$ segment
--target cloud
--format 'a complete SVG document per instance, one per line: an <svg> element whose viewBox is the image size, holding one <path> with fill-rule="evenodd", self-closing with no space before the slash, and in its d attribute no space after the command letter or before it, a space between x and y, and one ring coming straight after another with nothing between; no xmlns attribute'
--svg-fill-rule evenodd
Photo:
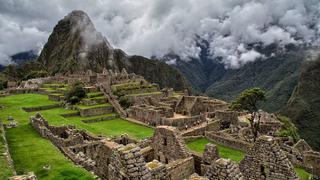
<svg viewBox="0 0 320 180"><path fill-rule="evenodd" d="M114 47L123 49L129 54L137 54L149 57L154 56L160 57L169 53L173 52L187 60L191 57L199 57L200 50L196 42L199 37L209 42L209 52L212 57L221 57L226 67L236 68L248 62L265 57L247 45L258 43L264 45L276 43L282 46L290 43L297 44L306 44L317 47L320 43L320 2L316 0L189 0L141 0L137 1L129 0L116 1L112 0L98 0L94 1L80 0L52 0L48 1L36 0L31 1L19 0L12 1L0 0L0 63L4 63L4 57L8 57L15 53L32 49L40 49L47 39L57 21L73 10L78 9L86 11L96 27L108 40Z"/></svg>

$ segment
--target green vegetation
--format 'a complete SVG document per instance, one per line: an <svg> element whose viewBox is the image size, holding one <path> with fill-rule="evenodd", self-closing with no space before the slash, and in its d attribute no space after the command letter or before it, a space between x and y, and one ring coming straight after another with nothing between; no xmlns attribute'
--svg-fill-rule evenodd
<svg viewBox="0 0 320 180"><path fill-rule="evenodd" d="M303 169L301 168L297 168L296 166L295 171L297 173L301 180L308 180L310 175L311 175L311 174L307 172Z"/></svg>
<svg viewBox="0 0 320 180"><path fill-rule="evenodd" d="M87 93L87 97L89 98L93 98L103 96L103 93L99 92L90 92L92 93Z"/></svg>
<svg viewBox="0 0 320 180"><path fill-rule="evenodd" d="M84 84L78 81L73 84L72 85L67 91L65 95L66 99L66 101L72 104L75 104L80 102L81 100L82 99L86 97L86 93L84 88Z"/></svg>
<svg viewBox="0 0 320 180"><path fill-rule="evenodd" d="M119 99L119 104L124 108L129 108L132 104L133 103L129 101L131 100L126 96L121 96Z"/></svg>
<svg viewBox="0 0 320 180"><path fill-rule="evenodd" d="M47 96L43 95L29 94L23 94L21 95L16 95L0 98L0 104L5 106L5 108L1 110L0 118L4 120L9 116L12 116L18 123L18 127L9 129L7 129L7 138L10 150L17 172L21 174L31 171L35 172L39 179L72 179L76 178L81 179L92 179L90 173L81 168L77 167L70 161L65 158L60 152L50 141L39 136L37 132L29 125L29 116L35 113L28 113L22 110L21 107L28 107L46 105L54 104L54 101L49 101ZM50 170L43 169L43 165L50 165ZM0 177L3 176L4 171L0 171Z"/></svg>
<svg viewBox="0 0 320 180"><path fill-rule="evenodd" d="M288 117L282 116L278 116L278 118L283 124L282 130L277 134L278 136L285 137L290 137L288 136L292 137L295 142L296 142L300 139L297 129L293 123L292 123Z"/></svg>
<svg viewBox="0 0 320 180"><path fill-rule="evenodd" d="M313 61L305 61L300 75L299 82L286 106L282 109L281 114L285 115L291 119L298 129L301 138L305 139L311 147L315 150L320 150L320 130L320 98L319 94L320 90L320 56Z"/></svg>
<svg viewBox="0 0 320 180"><path fill-rule="evenodd" d="M232 102L231 107L231 109L236 110L240 110L240 111L244 110L249 112L251 113L251 117L248 119L250 123L250 128L254 137L254 142L255 142L258 135L260 124L260 115L258 115L258 121L254 121L254 120L259 109L258 107L258 103L261 101L265 101L266 100L265 93L266 92L259 88L250 88L252 89L248 89L242 92L236 100Z"/></svg>
<svg viewBox="0 0 320 180"><path fill-rule="evenodd" d="M19 82L25 80L33 78L44 77L48 76L49 74L45 71L43 67L39 62L35 61L28 61L26 62L21 64L15 65L17 64L11 64L4 69L1 73L5 80L6 81L15 81Z"/></svg>
<svg viewBox="0 0 320 180"><path fill-rule="evenodd" d="M220 157L229 159L232 161L239 163L244 157L245 153L241 151L224 146L216 143L212 142L205 138L200 138L193 141L187 143L187 147L193 151L201 153L203 153L205 149L205 145L208 143L212 143L216 145L218 149Z"/></svg>
<svg viewBox="0 0 320 180"><path fill-rule="evenodd" d="M57 109L46 110L40 112L46 120L48 120L50 124L59 126L64 125L75 125L79 129L84 129L94 134L99 135L103 135L109 137L114 136L118 136L122 134L127 133L131 137L137 139L143 139L152 136L153 132L153 129L137 124L118 118L110 120L100 122L92 123L85 123L80 120L96 119L116 115L113 113L104 115L85 117L76 116L72 117L64 118L58 114L72 113L77 111L62 109L64 108L55 108Z"/></svg>
<svg viewBox="0 0 320 180"><path fill-rule="evenodd" d="M55 104L56 102L48 100L47 95L33 94L22 94L20 95L14 95L0 98L0 104L5 106L5 108L0 110L0 118L4 120L6 124L9 121L5 120L8 116L12 116L18 123L18 127L9 129L7 131L7 138L11 153L16 169L19 174L26 173L33 170L40 179L91 179L91 174L81 168L76 167L71 161L67 160L59 150L48 140L39 136L37 132L29 125L29 117L35 114L35 112L26 112L21 109L23 107L28 107L41 106ZM126 133L131 137L137 139L142 139L149 137L153 134L153 129L121 119L117 118L110 120L94 123L85 123L80 120L97 119L116 115L113 113L97 116L83 117L78 116L65 118L59 115L61 114L74 113L78 111L59 108L40 111L44 118L49 121L50 124L59 126L64 125L74 125L80 129L84 129L96 135L104 135L109 137L116 136ZM0 171L0 177L4 177L8 176L6 171ZM50 165L50 170L46 170L42 167L46 165ZM3 170L1 166L5 163L0 163L1 170ZM107 104L101 104L104 106Z"/></svg>

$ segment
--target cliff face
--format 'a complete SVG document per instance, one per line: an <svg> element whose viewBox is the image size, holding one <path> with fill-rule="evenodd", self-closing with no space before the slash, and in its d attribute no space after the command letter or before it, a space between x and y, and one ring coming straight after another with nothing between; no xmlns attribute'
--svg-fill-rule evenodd
<svg viewBox="0 0 320 180"><path fill-rule="evenodd" d="M306 139L309 144L315 149L320 150L320 130L319 132L320 126L320 56L314 60L306 61L303 65L298 84L295 89L292 95L287 104L283 109L281 113L291 118L291 119L295 124L298 128L300 134L302 138Z"/></svg>
<svg viewBox="0 0 320 180"><path fill-rule="evenodd" d="M121 50L117 49L113 49L105 37L103 37L101 33L97 32L93 24L87 14L82 11L73 11L58 22L58 23L54 28L38 59L38 60L50 74L63 73L73 73L86 71L90 69L96 72L101 72L103 68L118 70L125 68L128 72L138 74L143 76L149 81L157 83L162 87L173 87L179 91L188 87L183 77L178 71L162 62L159 62L139 56L129 56Z"/></svg>

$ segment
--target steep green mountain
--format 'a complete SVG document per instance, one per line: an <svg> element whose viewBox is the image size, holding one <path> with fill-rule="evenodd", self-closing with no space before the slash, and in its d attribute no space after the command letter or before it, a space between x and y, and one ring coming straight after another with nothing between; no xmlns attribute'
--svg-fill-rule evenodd
<svg viewBox="0 0 320 180"><path fill-rule="evenodd" d="M291 119L295 124L298 128L300 136L305 139L306 139L309 144L316 149L320 150L320 102L320 56L314 60L307 61L303 64L301 73L299 78L299 82L294 91L291 98L281 112L283 114L291 118Z"/></svg>
<svg viewBox="0 0 320 180"><path fill-rule="evenodd" d="M144 76L149 81L157 83L162 87L173 87L178 90L182 90L188 87L186 81L179 71L168 65L163 62L159 62L155 60L148 59L140 56L128 56L121 50L113 48L102 34L96 31L95 27L86 13L82 11L73 11L58 22L58 23L54 28L38 59L38 60L50 74L63 73L70 73L83 72L90 69L96 72L101 72L103 68L111 69L120 71L124 67L128 72L138 74Z"/></svg>
<svg viewBox="0 0 320 180"><path fill-rule="evenodd" d="M297 50L292 51L276 56L263 60L259 60L248 64L238 69L228 69L225 73L222 78L210 85L205 91L207 95L220 98L229 101L233 100L237 95L247 88L256 87L263 88L267 93L267 101L262 104L262 109L269 111L277 111L286 104L292 93L294 88L298 82L298 78L302 61L306 53L305 50Z"/></svg>
<svg viewBox="0 0 320 180"><path fill-rule="evenodd" d="M182 60L177 56L167 56L166 59L176 59L176 63L174 66L181 71L184 76L186 77L196 93L203 93L209 96L221 99L228 101L232 101L239 93L248 88L255 87L259 87L266 90L268 100L262 105L264 110L271 111L277 111L286 104L298 82L298 78L300 71L301 64L307 52L305 48L290 47L287 52L283 52L269 58L249 63L238 69L225 69L224 65L217 60L208 58L206 47L202 48L203 50L200 55L200 59L192 59L188 61ZM274 47L269 47L268 49L264 49L264 54L269 54L277 48Z"/></svg>

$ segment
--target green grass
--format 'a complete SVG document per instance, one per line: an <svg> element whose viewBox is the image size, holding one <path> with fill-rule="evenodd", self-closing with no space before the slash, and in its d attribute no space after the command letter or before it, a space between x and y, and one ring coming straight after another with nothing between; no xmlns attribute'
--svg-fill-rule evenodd
<svg viewBox="0 0 320 180"><path fill-rule="evenodd" d="M193 141L187 143L187 147L191 150L196 152L203 153L205 149L205 145L208 143L212 143L216 145L218 149L220 157L230 159L230 160L238 163L244 158L245 154L244 152L234 149L212 142L205 138L200 138Z"/></svg>
<svg viewBox="0 0 320 180"><path fill-rule="evenodd" d="M118 118L110 120L100 122L92 123L85 123L80 120L82 120L99 118L114 115L113 113L104 115L87 117L83 117L77 116L73 117L65 118L58 114L62 114L76 112L71 110L66 110L62 108L56 108L58 109L53 109L42 111L40 112L46 120L48 120L50 124L59 126L64 125L74 125L80 129L84 129L94 134L108 136L106 137L118 136L125 133L131 137L135 139L143 139L152 136L153 132L152 128L145 127L145 126L133 123L129 121Z"/></svg>
<svg viewBox="0 0 320 180"><path fill-rule="evenodd" d="M75 166L72 162L65 158L61 152L48 140L40 136L29 124L29 116L35 113L28 113L22 110L21 107L26 107L46 105L54 104L54 101L50 101L46 95L32 94L23 94L21 95L16 95L0 98L0 104L6 107L0 111L0 118L5 120L8 116L12 116L18 123L18 127L6 130L7 139L11 155L13 159L17 173L22 174L31 171L35 172L39 179L92 179L91 174L83 169ZM49 164L52 168L49 171L42 169L45 164ZM0 171L0 178L3 174L3 171Z"/></svg>
<svg viewBox="0 0 320 180"><path fill-rule="evenodd" d="M86 94L88 98L99 97L99 96L103 96L103 93L99 92L90 92L92 93L88 93Z"/></svg>
<svg viewBox="0 0 320 180"><path fill-rule="evenodd" d="M26 112L21 109L23 107L29 107L55 104L57 102L48 100L48 96L37 94L24 94L20 95L16 95L0 98L0 105L5 105L4 109L0 110L0 118L4 120L8 124L7 117L12 116L18 123L18 128L7 129L7 136L11 154L15 164L16 169L19 174L25 173L31 171L35 172L39 179L90 179L91 175L83 169L75 166L74 164L65 158L61 152L48 140L39 136L39 135L29 124L29 117L35 114L35 112ZM62 114L78 112L74 110L69 110L62 108L56 108L54 109L40 111L44 118L48 120L50 124L59 126L64 125L74 125L80 129L84 129L96 135L104 135L109 137L116 136L126 133L131 137L137 139L143 139L152 136L153 132L153 129L118 118L116 119L93 123L84 123L80 120L99 118L114 115L113 113L99 116L85 117L78 116L66 118L59 115ZM51 168L48 172L42 168L45 164L49 164ZM7 176L5 171L0 171L0 177ZM0 167L5 164L1 162L1 157L0 160Z"/></svg>
<svg viewBox="0 0 320 180"><path fill-rule="evenodd" d="M295 170L296 174L297 173L301 180L308 180L308 178L310 174L311 173L306 172L304 169L296 167Z"/></svg>

